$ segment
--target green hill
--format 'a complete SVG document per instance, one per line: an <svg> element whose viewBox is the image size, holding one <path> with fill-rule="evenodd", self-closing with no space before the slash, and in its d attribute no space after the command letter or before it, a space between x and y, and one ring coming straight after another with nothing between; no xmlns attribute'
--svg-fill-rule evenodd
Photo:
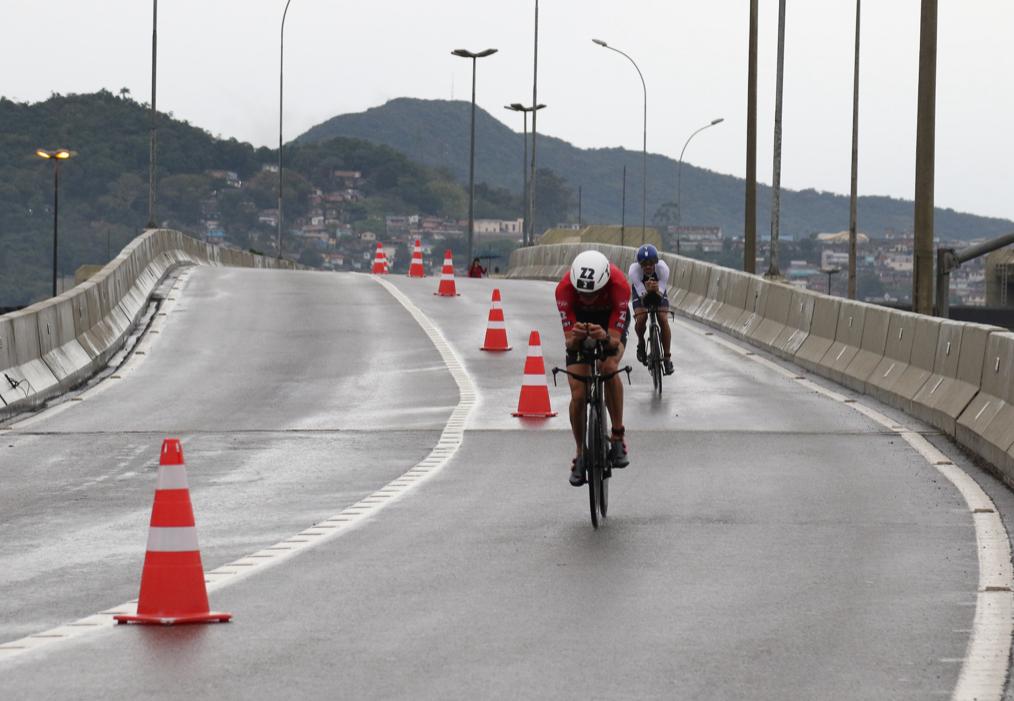
<svg viewBox="0 0 1014 701"><path fill-rule="evenodd" d="M361 113L340 115L312 128L298 138L299 142L314 142L342 135L389 146L422 163L447 169L463 182L467 181L470 106L468 102L400 98ZM640 223L642 153L623 149L580 149L560 139L540 134L537 149L539 166L556 171L575 192L580 185L583 192L583 217L587 223L619 223L622 192L622 167L627 166L627 224ZM684 163L682 177L683 224L721 227L727 235L742 236L744 216L744 180ZM476 120L476 180L514 191L520 191L522 137L479 108ZM789 237L803 237L816 233L848 229L848 197L809 189L800 191L782 190L781 201L781 232ZM908 200L874 196L859 198L859 229L874 236L912 230L914 204ZM978 216L937 208L935 222L936 234L943 238L967 239L1004 234L1014 228L1012 221ZM678 161L661 155L648 154L648 216L651 221L661 206L675 200ZM768 187L758 186L758 234L764 237L769 229L771 192Z"/></svg>
<svg viewBox="0 0 1014 701"><path fill-rule="evenodd" d="M47 296L51 291L53 167L34 155L37 148L68 148L77 154L61 164L59 269L67 277L81 264L100 264L116 253L142 230L148 220L149 114L145 104L105 91L87 95L56 95L42 102L27 105L0 98L0 273L0 307L21 306ZM164 113L159 117L157 223L202 237L211 219L232 245L273 253L276 239L275 226L259 222L258 212L277 208L277 173L262 170L262 165L277 165L277 151L218 137ZM334 170L359 170L363 177L353 201L330 204L341 224L328 228L333 235L336 228L382 230L385 214L420 214L460 219L467 214L466 190L449 175L414 162L389 147L341 137L321 143L287 145L285 220L291 227L301 224L314 206L314 190L333 191L345 187L335 182ZM521 205L518 196L484 185L476 188L476 216L514 218ZM289 235L283 247L287 255L313 265L315 251L301 248L301 240ZM222 179L221 171L235 172L239 184Z"/></svg>

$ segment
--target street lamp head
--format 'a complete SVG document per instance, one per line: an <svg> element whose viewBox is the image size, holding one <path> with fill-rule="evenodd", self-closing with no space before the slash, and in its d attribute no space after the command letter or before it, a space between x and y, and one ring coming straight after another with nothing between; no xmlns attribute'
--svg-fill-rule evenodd
<svg viewBox="0 0 1014 701"><path fill-rule="evenodd" d="M724 118L718 118L713 120L710 124L712 125L716 125L724 121Z"/></svg>
<svg viewBox="0 0 1014 701"><path fill-rule="evenodd" d="M592 38L593 43L594 43L603 47L607 47L608 49L608 44L604 41L600 39L594 38Z"/></svg>
<svg viewBox="0 0 1014 701"><path fill-rule="evenodd" d="M540 110L546 107L546 106L547 105L539 103L541 104L537 104L534 108L535 111Z"/></svg>
<svg viewBox="0 0 1014 701"><path fill-rule="evenodd" d="M75 152L64 149L58 149L53 151L49 151L42 149L37 149L35 153L38 157L49 160L51 159L66 160L77 154Z"/></svg>
<svg viewBox="0 0 1014 701"><path fill-rule="evenodd" d="M452 51L451 53L456 56L473 59L482 58L489 56L497 52L499 50L492 48L476 53L463 49L457 49Z"/></svg>
<svg viewBox="0 0 1014 701"><path fill-rule="evenodd" d="M525 111L525 107L520 103L513 103L505 107L507 109L518 112L522 112Z"/></svg>

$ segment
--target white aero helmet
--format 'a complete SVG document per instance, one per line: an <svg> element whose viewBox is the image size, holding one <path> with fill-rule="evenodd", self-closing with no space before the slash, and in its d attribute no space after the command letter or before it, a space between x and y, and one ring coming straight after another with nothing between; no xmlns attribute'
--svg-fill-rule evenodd
<svg viewBox="0 0 1014 701"><path fill-rule="evenodd" d="M578 254L572 264L570 272L570 282L579 293L593 293L602 289L610 279L610 263L604 254L594 250L589 250Z"/></svg>

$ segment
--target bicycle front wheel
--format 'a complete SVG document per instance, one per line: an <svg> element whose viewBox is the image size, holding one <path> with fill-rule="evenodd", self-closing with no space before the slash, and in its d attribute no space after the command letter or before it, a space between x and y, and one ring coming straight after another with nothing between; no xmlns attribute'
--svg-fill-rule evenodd
<svg viewBox="0 0 1014 701"><path fill-rule="evenodd" d="M599 408L596 403L589 403L586 427L586 437L584 454L586 478L588 489L591 522L594 528L598 528L600 503L603 485L602 476L603 469L602 448L603 439L601 418Z"/></svg>
<svg viewBox="0 0 1014 701"><path fill-rule="evenodd" d="M662 395L662 384L663 368L661 347L658 327L653 324L651 329L650 348L650 360L649 364L653 382L653 386L659 397Z"/></svg>
<svg viewBox="0 0 1014 701"><path fill-rule="evenodd" d="M599 420L600 424L599 433L602 438L600 442L600 459L599 464L603 467L600 471L601 478L598 492L599 500L599 508L601 516L605 518L607 514L608 506L608 492L609 478L611 475L611 467L608 461L609 442L606 438L608 435L606 428L606 413L600 405L599 410Z"/></svg>

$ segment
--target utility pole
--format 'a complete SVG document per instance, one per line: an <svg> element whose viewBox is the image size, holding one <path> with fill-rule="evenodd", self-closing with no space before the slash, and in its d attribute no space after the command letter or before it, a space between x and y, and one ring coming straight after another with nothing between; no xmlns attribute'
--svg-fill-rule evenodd
<svg viewBox="0 0 1014 701"><path fill-rule="evenodd" d="M922 0L921 10L916 158L914 225L913 311L923 314L933 314L933 276L935 141L936 48L937 36L937 0Z"/></svg>
<svg viewBox="0 0 1014 701"><path fill-rule="evenodd" d="M156 228L155 202L156 182L157 115L156 106L156 75L157 43L157 0L153 0L152 62L152 67L150 121L150 147L149 170L149 215L147 228ZM107 243L107 259L110 254L108 242Z"/></svg>
<svg viewBox="0 0 1014 701"><path fill-rule="evenodd" d="M766 277L777 279L781 277L778 258L780 203L780 182L782 127L782 107L784 55L785 0L779 0L776 94L775 103L774 138L774 147L772 189L772 202L769 265Z"/></svg>
<svg viewBox="0 0 1014 701"><path fill-rule="evenodd" d="M622 188L621 211L621 246L625 246L625 204L626 182L626 167L624 164L623 171Z"/></svg>
<svg viewBox="0 0 1014 701"><path fill-rule="evenodd" d="M532 114L532 141L530 175L528 181L529 192L528 221L528 245L534 244L535 221L536 161L537 119L537 109ZM537 92L538 62L538 36L539 2L535 0L534 31L533 87L532 107L538 105Z"/></svg>
<svg viewBox="0 0 1014 701"><path fill-rule="evenodd" d="M750 19L749 42L747 113L747 135L745 212L744 233L744 271L752 274L756 272L756 233L757 153L757 60L758 38L758 0L750 0Z"/></svg>

